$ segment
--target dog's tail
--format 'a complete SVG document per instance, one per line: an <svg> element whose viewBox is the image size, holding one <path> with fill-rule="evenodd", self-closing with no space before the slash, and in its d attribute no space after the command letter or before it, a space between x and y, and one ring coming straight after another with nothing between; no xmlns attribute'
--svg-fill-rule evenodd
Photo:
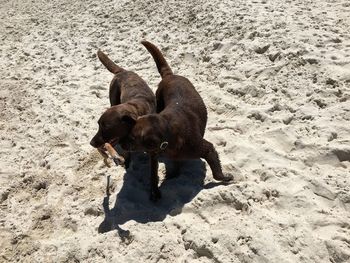
<svg viewBox="0 0 350 263"><path fill-rule="evenodd" d="M124 69L115 64L109 57L100 50L98 50L97 55L102 64L108 69L111 73L116 74L120 72L124 71Z"/></svg>
<svg viewBox="0 0 350 263"><path fill-rule="evenodd" d="M173 73L170 67L159 49L153 44L147 41L141 41L141 42L151 54L155 62L159 72L162 78L163 78L168 75L172 75Z"/></svg>

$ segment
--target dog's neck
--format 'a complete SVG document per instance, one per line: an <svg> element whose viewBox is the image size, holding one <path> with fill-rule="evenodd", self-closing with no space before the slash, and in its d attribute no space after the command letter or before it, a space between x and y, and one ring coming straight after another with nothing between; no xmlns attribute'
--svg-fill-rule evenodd
<svg viewBox="0 0 350 263"><path fill-rule="evenodd" d="M173 132L172 134L173 128L170 121L168 117L165 113L162 112L158 114L160 120L162 124L162 128L163 140L170 142L174 135Z"/></svg>

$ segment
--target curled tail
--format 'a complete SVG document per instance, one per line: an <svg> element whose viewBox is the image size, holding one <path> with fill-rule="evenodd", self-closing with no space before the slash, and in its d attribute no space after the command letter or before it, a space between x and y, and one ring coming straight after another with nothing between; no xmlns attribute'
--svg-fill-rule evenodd
<svg viewBox="0 0 350 263"><path fill-rule="evenodd" d="M173 73L170 67L159 49L153 44L147 41L141 41L141 42L151 54L155 62L159 72L162 78L163 78L168 75L172 75Z"/></svg>
<svg viewBox="0 0 350 263"><path fill-rule="evenodd" d="M118 66L105 54L100 50L98 50L97 55L102 64L108 69L111 73L116 74L122 71L124 71L124 69Z"/></svg>

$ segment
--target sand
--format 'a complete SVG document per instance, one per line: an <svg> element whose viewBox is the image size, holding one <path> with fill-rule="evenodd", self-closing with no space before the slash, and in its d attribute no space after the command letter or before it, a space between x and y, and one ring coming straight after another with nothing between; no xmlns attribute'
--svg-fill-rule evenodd
<svg viewBox="0 0 350 263"><path fill-rule="evenodd" d="M29 1L1 1L0 9L1 69L0 92L0 262L296 262L350 262L350 5L347 0L287 1L258 0L238 1L201 0L193 1ZM109 106L108 87L112 76L97 59L96 52L100 47L120 66L134 71L144 78L155 91L160 78L151 56L140 43L144 38L161 47L173 71L190 79L203 98L208 108L209 117L205 138L214 143L220 156L224 170L235 175L235 183L227 186L216 183L207 164L199 160L188 161L177 178L164 181L164 163L160 168L162 200L155 204L148 200L149 182L147 160L143 154L134 155L131 169L127 173L120 167L106 168L100 155L88 143L97 130L97 118ZM106 196L107 177L110 179L110 195Z"/></svg>

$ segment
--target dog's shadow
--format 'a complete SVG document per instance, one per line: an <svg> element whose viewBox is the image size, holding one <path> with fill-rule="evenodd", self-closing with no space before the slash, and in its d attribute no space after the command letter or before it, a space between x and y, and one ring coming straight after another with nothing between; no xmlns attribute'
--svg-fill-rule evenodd
<svg viewBox="0 0 350 263"><path fill-rule="evenodd" d="M174 216L181 213L182 207L193 199L202 189L214 187L218 184L211 183L204 187L204 180L206 171L204 162L199 159L186 161L183 161L178 177L164 180L159 187L163 197L155 203L149 200L150 180L148 158L145 154L135 154L132 159L131 167L127 171L124 176L123 186L117 195L115 205L111 210L109 207L109 197L108 184L106 196L103 201L103 205L105 216L104 220L100 225L98 229L98 233L104 233L116 229L121 237L129 235L128 231L122 230L119 226L130 220L142 223L161 221L168 215ZM170 161L166 160L162 160L167 167Z"/></svg>

